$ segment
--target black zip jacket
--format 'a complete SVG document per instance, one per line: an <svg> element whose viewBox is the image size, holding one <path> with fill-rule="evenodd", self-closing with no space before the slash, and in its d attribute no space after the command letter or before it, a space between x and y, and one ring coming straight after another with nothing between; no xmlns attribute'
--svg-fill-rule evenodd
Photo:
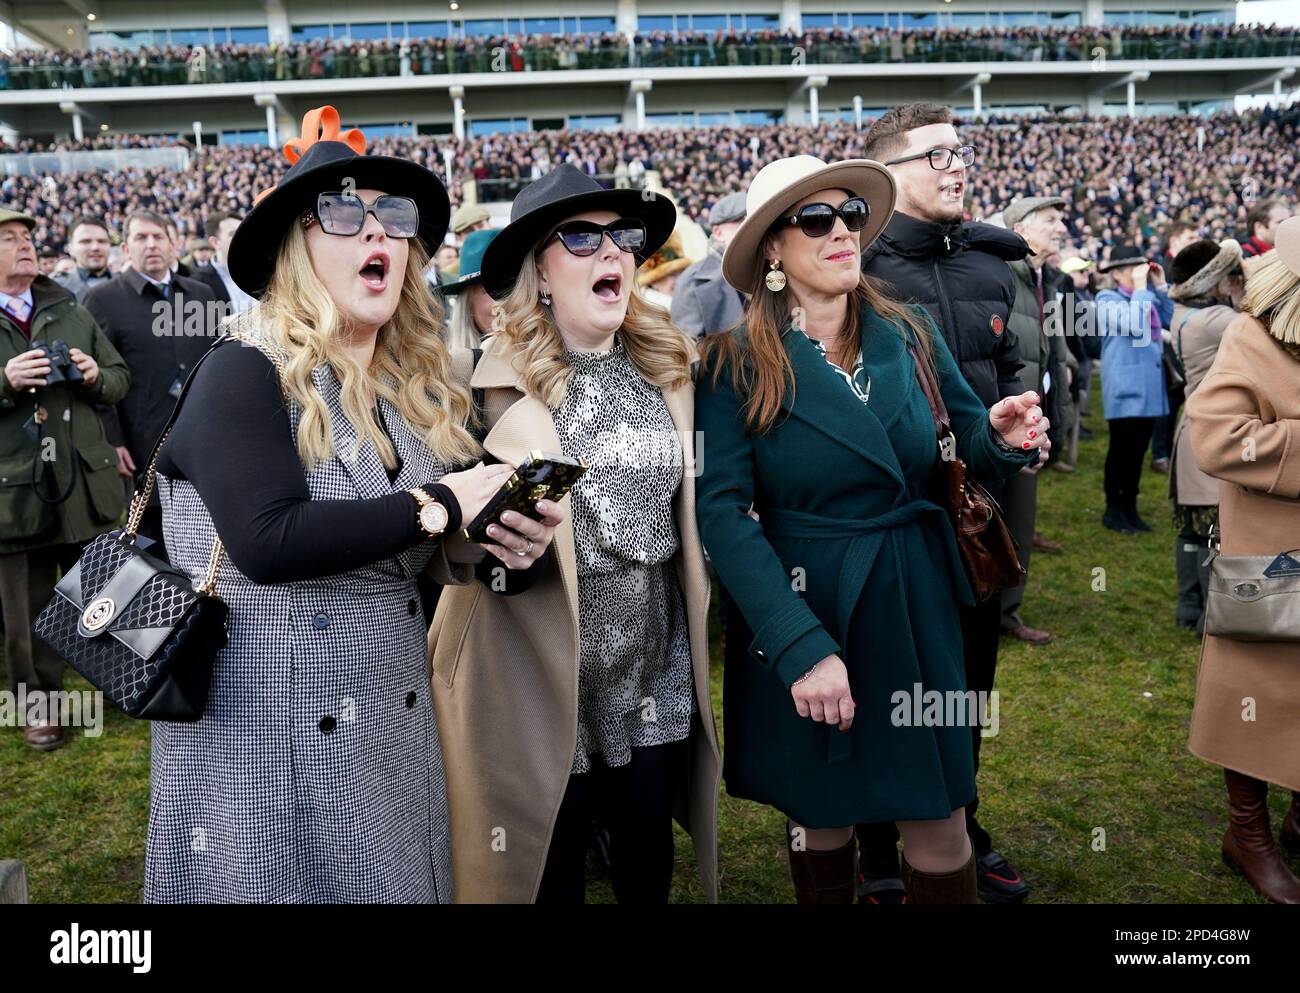
<svg viewBox="0 0 1300 993"><path fill-rule="evenodd" d="M922 304L933 317L961 371L986 407L1025 390L1017 374L1022 365L1016 338L1007 326L1015 291L1008 262L1027 257L1029 246L1019 235L999 227L978 222L937 224L895 212L885 230L863 254L862 271L887 283L899 300Z"/></svg>

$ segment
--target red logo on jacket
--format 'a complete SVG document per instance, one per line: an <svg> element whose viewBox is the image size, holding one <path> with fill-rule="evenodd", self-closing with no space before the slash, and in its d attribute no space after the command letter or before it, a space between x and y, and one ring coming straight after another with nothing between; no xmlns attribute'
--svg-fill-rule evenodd
<svg viewBox="0 0 1300 993"><path fill-rule="evenodd" d="M995 335L1000 335L1003 331L1003 327L1004 327L1002 319L999 315L993 314L990 320L990 328Z"/></svg>

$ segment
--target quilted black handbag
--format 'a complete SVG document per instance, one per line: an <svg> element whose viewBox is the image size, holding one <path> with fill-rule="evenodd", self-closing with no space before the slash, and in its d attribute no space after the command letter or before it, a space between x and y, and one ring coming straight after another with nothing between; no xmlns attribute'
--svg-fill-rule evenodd
<svg viewBox="0 0 1300 993"><path fill-rule="evenodd" d="M136 532L155 485L157 457L173 426L198 368L218 345L214 344L195 364L156 445L132 501L126 529L97 536L85 547L78 561L56 585L53 598L37 618L32 630L125 714L140 719L193 722L202 716L216 659L226 643L228 606L213 592L224 549L219 537L214 543L205 581L196 589L185 573L136 547Z"/></svg>

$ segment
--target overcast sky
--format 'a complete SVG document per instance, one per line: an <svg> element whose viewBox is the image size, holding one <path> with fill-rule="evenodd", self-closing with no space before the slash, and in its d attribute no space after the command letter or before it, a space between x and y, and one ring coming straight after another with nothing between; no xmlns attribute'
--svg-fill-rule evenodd
<svg viewBox="0 0 1300 993"><path fill-rule="evenodd" d="M1239 23L1251 23L1289 25L1300 25L1300 4L1294 0L1252 0L1238 4L1237 19Z"/></svg>

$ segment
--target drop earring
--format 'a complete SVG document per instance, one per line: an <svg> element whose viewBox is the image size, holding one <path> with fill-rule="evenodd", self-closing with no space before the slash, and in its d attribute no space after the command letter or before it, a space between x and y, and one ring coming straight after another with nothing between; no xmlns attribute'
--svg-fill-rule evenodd
<svg viewBox="0 0 1300 993"><path fill-rule="evenodd" d="M770 264L771 268L765 277L765 284L768 289L773 292L779 292L785 288L787 281L786 275L780 268L780 264L779 260L771 260Z"/></svg>
<svg viewBox="0 0 1300 993"><path fill-rule="evenodd" d="M540 295L540 300L543 305L549 307L551 304L551 298L549 294L544 291L542 291Z"/></svg>

